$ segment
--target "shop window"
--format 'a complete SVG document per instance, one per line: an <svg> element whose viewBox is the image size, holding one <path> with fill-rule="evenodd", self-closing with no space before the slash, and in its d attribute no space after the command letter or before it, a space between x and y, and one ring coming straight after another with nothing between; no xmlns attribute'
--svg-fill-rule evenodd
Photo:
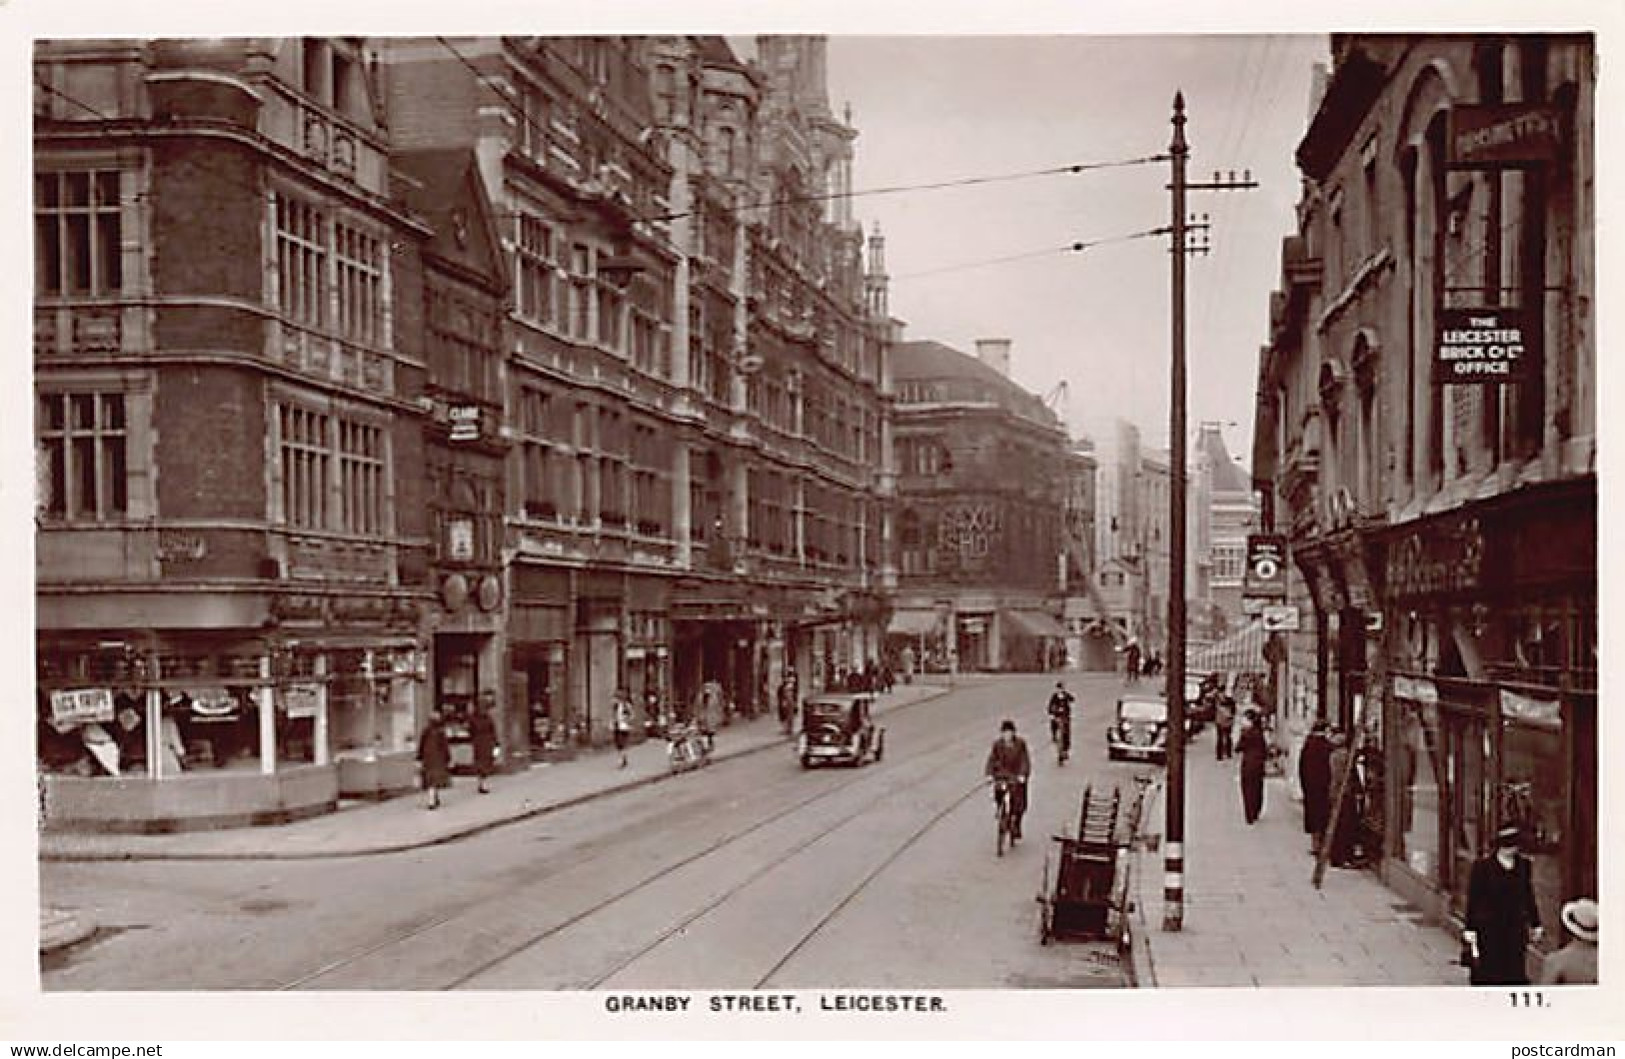
<svg viewBox="0 0 1625 1059"><path fill-rule="evenodd" d="M166 693L162 717L161 742L164 754L163 769L165 774L206 769L252 771L260 768L259 703L251 688L200 686Z"/></svg>
<svg viewBox="0 0 1625 1059"><path fill-rule="evenodd" d="M1501 694L1502 706L1501 780L1497 793L1498 826L1519 826L1523 835L1523 851L1532 861L1534 887L1542 921L1549 926L1558 922L1558 913L1564 896L1562 862L1566 836L1566 764L1561 716L1558 701L1535 699L1503 690Z"/></svg>
<svg viewBox="0 0 1625 1059"><path fill-rule="evenodd" d="M1393 828L1398 837L1398 852L1414 872L1431 881L1440 881L1441 854L1440 839L1445 774L1437 708L1434 704L1399 699L1400 729L1398 743L1390 752L1396 756L1398 788L1398 815Z"/></svg>

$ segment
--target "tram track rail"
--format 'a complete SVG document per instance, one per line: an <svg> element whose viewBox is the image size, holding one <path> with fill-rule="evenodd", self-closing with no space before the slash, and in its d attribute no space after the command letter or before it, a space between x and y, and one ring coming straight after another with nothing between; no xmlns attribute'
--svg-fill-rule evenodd
<svg viewBox="0 0 1625 1059"><path fill-rule="evenodd" d="M611 909L661 883L682 870L714 856L776 824L826 800L853 793L859 786L886 784L891 795L916 788L941 776L930 764L931 759L948 751L975 744L984 737L979 732L934 740L904 762L902 768L918 768L924 773L919 780L896 786L898 765L879 771L866 770L846 782L825 787L745 826L733 830L540 931L528 933L519 942L428 989L457 989L520 956L536 946ZM322 980L400 947L432 931L474 918L493 901L487 897L395 934L275 986L278 992L320 987ZM748 879L730 888L726 895L667 931L637 954L638 959L737 894L755 880L870 810L866 805L844 816L793 850L753 871ZM592 989L625 968L618 967L592 978L584 988ZM980 784L958 797L957 805L979 788ZM550 873L535 880L537 885L559 873Z"/></svg>

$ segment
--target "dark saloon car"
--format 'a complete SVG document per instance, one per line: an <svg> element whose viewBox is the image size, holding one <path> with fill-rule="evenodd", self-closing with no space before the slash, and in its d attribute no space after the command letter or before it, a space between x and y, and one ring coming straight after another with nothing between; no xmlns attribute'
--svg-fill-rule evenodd
<svg viewBox="0 0 1625 1059"><path fill-rule="evenodd" d="M861 764L866 760L880 761L884 747L884 730L875 725L872 716L873 696L868 694L827 694L808 698L802 706L802 730L797 747L802 768L825 763Z"/></svg>
<svg viewBox="0 0 1625 1059"><path fill-rule="evenodd" d="M1115 721L1107 730L1107 747L1109 760L1136 758L1159 763L1166 763L1166 749L1168 708L1165 700L1157 696L1128 694L1118 700Z"/></svg>

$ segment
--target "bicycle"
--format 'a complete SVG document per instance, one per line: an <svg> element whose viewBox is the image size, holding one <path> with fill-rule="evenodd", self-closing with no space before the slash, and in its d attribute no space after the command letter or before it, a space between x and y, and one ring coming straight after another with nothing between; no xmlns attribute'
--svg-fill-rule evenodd
<svg viewBox="0 0 1625 1059"><path fill-rule="evenodd" d="M1052 717L1050 724L1052 740L1056 748L1058 765L1064 766L1068 760L1070 749L1070 721Z"/></svg>
<svg viewBox="0 0 1625 1059"><path fill-rule="evenodd" d="M997 847L997 855L1002 857L1008 844L1013 846L1015 839L1015 824L1010 795L1011 780L995 780L994 785L994 798L996 806Z"/></svg>

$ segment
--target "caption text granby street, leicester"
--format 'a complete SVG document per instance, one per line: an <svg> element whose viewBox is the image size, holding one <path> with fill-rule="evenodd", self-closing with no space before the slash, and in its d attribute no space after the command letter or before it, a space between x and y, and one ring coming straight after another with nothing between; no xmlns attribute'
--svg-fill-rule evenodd
<svg viewBox="0 0 1625 1059"><path fill-rule="evenodd" d="M947 1009L942 996L893 993L819 993L815 1000L804 1004L802 996L791 993L722 993L701 997L683 994L612 994L604 998L605 1010L610 1013L686 1013L692 1011L708 1011L714 1013L758 1013L801 1014L811 1003L814 1010L825 1012L903 1013L944 1013Z"/></svg>

